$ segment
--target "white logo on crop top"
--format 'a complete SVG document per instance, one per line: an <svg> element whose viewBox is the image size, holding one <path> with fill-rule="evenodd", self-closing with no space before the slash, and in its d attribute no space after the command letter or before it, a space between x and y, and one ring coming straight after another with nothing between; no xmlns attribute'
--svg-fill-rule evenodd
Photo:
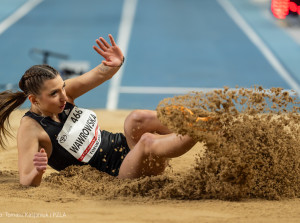
<svg viewBox="0 0 300 223"><path fill-rule="evenodd" d="M79 108L75 106L70 113L61 131L58 135L57 139L59 144L70 153L77 159L82 162L88 163L93 156L97 150L100 144L101 140L101 136L96 115L93 111L87 109Z"/></svg>

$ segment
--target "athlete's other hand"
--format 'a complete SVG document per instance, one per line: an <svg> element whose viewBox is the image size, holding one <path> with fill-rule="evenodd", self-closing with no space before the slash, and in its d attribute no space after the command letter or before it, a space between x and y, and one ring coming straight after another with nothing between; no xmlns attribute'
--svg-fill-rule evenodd
<svg viewBox="0 0 300 223"><path fill-rule="evenodd" d="M103 64L107 66L114 67L118 67L122 64L123 60L123 54L119 47L116 44L111 34L109 34L111 45L102 37L96 40L97 45L98 43L99 48L95 46L93 46L94 50L100 54L105 60L102 61Z"/></svg>
<svg viewBox="0 0 300 223"><path fill-rule="evenodd" d="M34 155L33 163L35 167L38 172L43 173L46 171L48 161L47 154L43 148L41 150Z"/></svg>

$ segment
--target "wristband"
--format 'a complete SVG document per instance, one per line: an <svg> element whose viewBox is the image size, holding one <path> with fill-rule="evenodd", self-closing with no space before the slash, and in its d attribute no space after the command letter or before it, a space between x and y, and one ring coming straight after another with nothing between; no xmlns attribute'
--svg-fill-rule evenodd
<svg viewBox="0 0 300 223"><path fill-rule="evenodd" d="M120 65L118 66L120 67L124 64L125 60L125 56L123 56L123 59Z"/></svg>

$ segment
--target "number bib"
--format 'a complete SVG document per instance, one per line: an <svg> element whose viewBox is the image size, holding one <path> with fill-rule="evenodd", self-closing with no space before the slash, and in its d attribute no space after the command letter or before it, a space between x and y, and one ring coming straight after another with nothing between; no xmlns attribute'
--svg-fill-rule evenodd
<svg viewBox="0 0 300 223"><path fill-rule="evenodd" d="M101 140L101 136L96 115L93 111L87 109L79 108L75 106L70 113L62 129L58 135L57 139L59 144L70 153L77 159L82 162L87 163L93 156L97 150L100 144Z"/></svg>

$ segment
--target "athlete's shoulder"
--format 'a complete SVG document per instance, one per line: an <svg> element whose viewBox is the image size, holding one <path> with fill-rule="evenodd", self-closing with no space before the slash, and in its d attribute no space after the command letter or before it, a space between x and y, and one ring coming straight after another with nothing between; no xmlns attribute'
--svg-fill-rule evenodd
<svg viewBox="0 0 300 223"><path fill-rule="evenodd" d="M26 113L21 119L20 122L20 127L31 125L34 125L38 122L32 118Z"/></svg>
<svg viewBox="0 0 300 223"><path fill-rule="evenodd" d="M29 116L23 116L21 120L20 121L20 125L18 131L24 134L29 134L41 132L42 128L37 121Z"/></svg>
<svg viewBox="0 0 300 223"><path fill-rule="evenodd" d="M51 146L47 146L50 144L51 144L50 138L47 133L39 123L34 119L28 116L23 116L23 117L20 122L20 125L18 130L17 135L18 142L22 141L23 142L29 142L23 139L29 139L32 141L33 141L37 140L41 146L42 145L47 151L47 153L49 153Z"/></svg>

